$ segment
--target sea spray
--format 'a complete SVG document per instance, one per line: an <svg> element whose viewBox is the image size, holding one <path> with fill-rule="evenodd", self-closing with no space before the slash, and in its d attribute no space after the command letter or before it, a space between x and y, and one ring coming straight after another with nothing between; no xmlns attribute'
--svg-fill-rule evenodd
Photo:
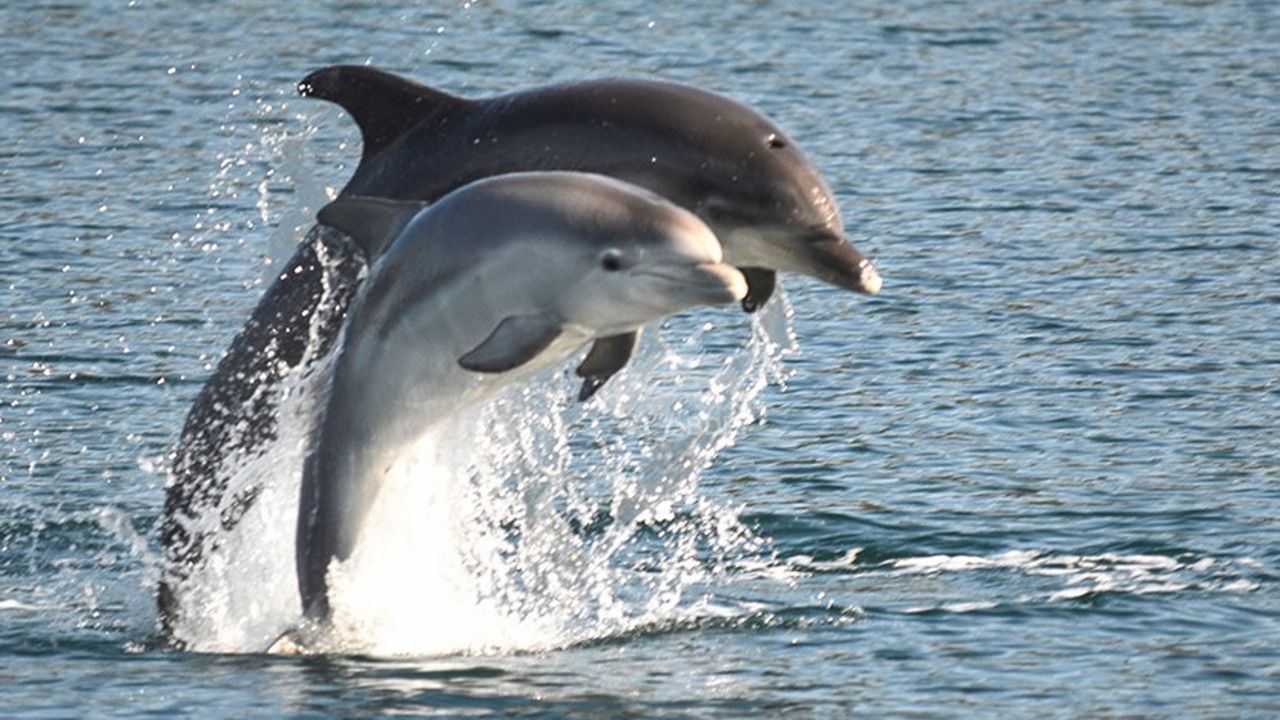
<svg viewBox="0 0 1280 720"><path fill-rule="evenodd" d="M788 305L782 300L754 326L753 338L720 357L704 349L711 332L730 332L709 322L689 333L678 320L642 345L632 367L615 378L600 400L581 407L569 399L572 381L564 371L550 373L441 422L394 465L356 553L331 573L335 620L330 649L393 655L502 652L556 647L674 623L696 612L705 598L688 594L712 582L721 558L760 543L736 519L738 511L698 487L708 466L761 411L757 399L790 347Z"/></svg>
<svg viewBox="0 0 1280 720"><path fill-rule="evenodd" d="M705 598L692 589L712 587L720 558L756 547L761 542L737 521L737 509L699 487L706 470L764 410L758 397L770 380L782 378L782 359L792 347L789 305L779 296L750 323L740 316L697 315L668 320L661 329L650 329L631 364L589 404L571 400L575 381L564 367L512 388L489 401L440 419L394 463L353 558L331 566L334 623L318 650L393 655L505 652L562 646L677 622L695 612ZM294 547L300 475L311 433L326 396L333 357L304 364L279 387L279 436L261 453L237 460L224 504L250 496L248 508L233 529L218 532L215 547L186 590L179 638L198 651L258 652L300 621ZM211 512L201 523L210 530L218 518Z"/></svg>
<svg viewBox="0 0 1280 720"><path fill-rule="evenodd" d="M235 468L229 479L222 506L196 519L200 530L211 533L213 540L204 560L183 587L181 625L175 628L175 636L194 650L218 652L250 652L263 650L284 631L296 624L300 613L294 553L301 469L319 404L327 391L334 358L327 358L304 372L290 374L279 388L277 437L259 452L227 464ZM229 529L218 527L226 506L238 502L245 504L235 525Z"/></svg>
<svg viewBox="0 0 1280 720"><path fill-rule="evenodd" d="M173 631L176 639L195 650L229 652L261 650L297 622L300 611L294 553L301 473L311 435L327 394L337 353L321 357L315 354L317 328L334 309L328 284L318 312L312 317L310 352L300 365L282 376L280 383L261 390L272 394L276 422L275 437L246 453L233 454L224 462L225 484L219 503L187 521L188 531L208 537L205 557L180 588L180 621ZM254 430L244 424L232 430L235 439ZM321 252L320 261L329 261Z"/></svg>

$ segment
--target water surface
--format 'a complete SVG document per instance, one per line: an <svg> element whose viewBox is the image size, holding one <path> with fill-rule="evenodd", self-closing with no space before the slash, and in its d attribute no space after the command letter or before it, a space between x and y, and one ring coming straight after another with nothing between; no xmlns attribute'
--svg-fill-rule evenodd
<svg viewBox="0 0 1280 720"><path fill-rule="evenodd" d="M266 1L205 4L102 1L7 3L0 11L0 622L0 702L15 716L419 715L721 717L750 715L976 717L1267 717L1280 713L1280 452L1280 290L1280 12L1274 2L979 2L658 4L379 4L320 2L293 11ZM560 649L423 659L182 653L155 649L151 586L165 459L191 399L327 187L341 187L359 153L355 126L338 110L293 97L293 83L321 64L368 61L460 94L488 94L557 80L606 75L656 76L710 87L757 106L790 132L831 181L856 244L876 259L887 285L880 297L854 297L800 278L785 278L798 347L754 404L764 417L741 428L696 482L697 494L757 536L683 599L712 608ZM749 344L740 319L712 311L681 322L716 324L701 361L709 368Z"/></svg>

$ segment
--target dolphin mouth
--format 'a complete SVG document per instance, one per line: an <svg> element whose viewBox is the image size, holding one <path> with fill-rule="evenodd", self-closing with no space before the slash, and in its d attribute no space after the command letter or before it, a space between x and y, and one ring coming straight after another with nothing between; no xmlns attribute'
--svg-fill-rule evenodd
<svg viewBox="0 0 1280 720"><path fill-rule="evenodd" d="M742 300L746 295L748 288L746 279L737 268L723 263L702 263L694 265L664 268L660 270L635 270L634 274L660 280L664 286L663 291L694 304L722 305Z"/></svg>
<svg viewBox="0 0 1280 720"><path fill-rule="evenodd" d="M797 270L823 281L842 288L871 295L878 293L882 288L883 280L870 259L864 255L850 242L842 238L821 238L808 243L799 259L801 266Z"/></svg>

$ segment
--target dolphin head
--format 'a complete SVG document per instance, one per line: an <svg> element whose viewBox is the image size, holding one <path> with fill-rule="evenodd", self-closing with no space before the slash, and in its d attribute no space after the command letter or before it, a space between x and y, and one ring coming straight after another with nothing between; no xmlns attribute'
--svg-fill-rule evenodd
<svg viewBox="0 0 1280 720"><path fill-rule="evenodd" d="M529 242L520 243L522 269L540 279L539 303L567 326L575 326L595 339L633 330L662 317L698 306L727 304L743 299L748 288L742 273L724 261L721 245L708 226L694 214L642 188L606 176L583 173L543 172L505 175L496 181L480 181L496 195L490 217L515 211L523 220L511 230L527 237Z"/></svg>
<svg viewBox="0 0 1280 720"><path fill-rule="evenodd" d="M663 81L619 79L584 82L560 87L552 98L584 118L599 122L601 138L596 156L604 158L605 172L647 188L694 212L708 224L723 245L725 262L743 268L773 271L801 273L845 289L870 294L878 292L883 282L869 259L848 240L835 197L817 169L777 125L754 109L723 96L692 87ZM612 138L625 132L634 137L622 143Z"/></svg>
<svg viewBox="0 0 1280 720"><path fill-rule="evenodd" d="M713 227L724 246L726 261L739 267L755 267L802 274L845 289L870 294L880 291L882 280L870 260L846 237L844 225L835 198L826 182L798 148L768 121L756 116L750 127L738 130L731 147L721 151L736 160L721 167L719 182L707 183L691 207Z"/></svg>
<svg viewBox="0 0 1280 720"><path fill-rule="evenodd" d="M645 201L654 204L645 221L626 233L606 231L595 236L594 241L585 245L580 260L583 270L561 296L561 312L568 322L590 328L594 337L607 336L637 328L656 319L701 305L720 305L742 300L747 291L747 283L741 272L724 261L720 244L710 229L693 214L650 196Z"/></svg>
<svg viewBox="0 0 1280 720"><path fill-rule="evenodd" d="M533 360L562 335L582 342L633 332L650 322L696 306L732 303L745 297L748 283L740 271L724 262L719 240L697 216L642 188L607 176L569 172L524 172L489 177L464 186L432 204L350 196L336 200L319 212L319 220L348 234L371 255L379 254L357 304L363 327L390 327L419 314L418 308L439 313L443 296L454 320L491 334L462 357L462 367L481 372L504 372Z"/></svg>

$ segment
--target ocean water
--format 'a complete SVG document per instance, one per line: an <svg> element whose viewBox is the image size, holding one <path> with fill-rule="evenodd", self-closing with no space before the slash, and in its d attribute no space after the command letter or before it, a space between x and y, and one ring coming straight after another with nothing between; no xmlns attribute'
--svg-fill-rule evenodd
<svg viewBox="0 0 1280 720"><path fill-rule="evenodd" d="M733 717L1274 717L1280 714L1280 458L1280 5L1266 1L1181 2L523 3L197 3L92 0L0 6L0 706L8 717L262 716ZM462 95L483 95L565 79L617 75L659 76L716 89L762 109L803 147L837 192L852 239L876 260L887 284L879 297L854 296L793 276L763 319L712 309L670 320L600 401L576 407L570 378L553 374L470 418L486 438L451 464L450 568L421 548L388 550L387 588L413 577L409 591L381 597L420 621L391 632L403 645L303 657L263 656L240 637L235 613L209 620L228 642L183 653L158 643L152 606L166 460L191 399L316 208L352 171L360 138L341 110L294 97L293 84L319 65L368 61ZM284 581L263 564L227 568L224 580L240 589ZM262 507L264 527L292 528L283 501ZM443 596L438 571L463 584ZM292 551L264 541L262 555ZM436 628L459 631L440 646Z"/></svg>

